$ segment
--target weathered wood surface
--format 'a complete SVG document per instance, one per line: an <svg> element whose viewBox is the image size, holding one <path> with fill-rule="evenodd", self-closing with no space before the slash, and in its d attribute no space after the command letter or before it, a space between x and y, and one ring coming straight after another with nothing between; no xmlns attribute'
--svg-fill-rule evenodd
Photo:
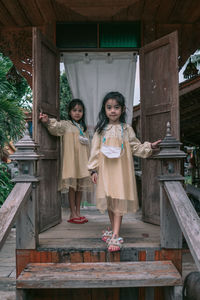
<svg viewBox="0 0 200 300"><path fill-rule="evenodd" d="M58 288L92 288L127 287L156 286L173 286L181 284L181 277L179 273L172 263L171 261L157 261L155 262L133 262L101 263L88 263L48 264L41 263L33 264L29 264L17 279L17 288L23 289Z"/></svg>
<svg viewBox="0 0 200 300"><path fill-rule="evenodd" d="M187 195L180 182L176 182L170 181L172 182L164 182L164 186L172 207L185 238L189 247L198 269L200 271L200 220Z"/></svg>
<svg viewBox="0 0 200 300"><path fill-rule="evenodd" d="M57 224L61 221L61 203L60 194L58 191L58 182L60 166L59 165L59 138L56 137L49 134L47 130L39 120L39 113L41 112L45 113L54 118L59 118L59 99L58 95L59 89L59 54L57 48L42 34L38 28L33 28L33 59L34 63L33 72L33 99L34 97L33 106L33 135L35 142L40 145L40 154L43 155L38 162L37 168L38 174L40 177L40 183L37 189L36 199L37 205L37 210L39 233Z"/></svg>
<svg viewBox="0 0 200 300"><path fill-rule="evenodd" d="M171 249L181 249L182 247L182 232L177 220L176 216L166 194L165 190L163 188L163 183L161 183L160 190L160 210L161 214L160 223L160 240L161 246L162 248Z"/></svg>
<svg viewBox="0 0 200 300"><path fill-rule="evenodd" d="M147 1L144 6L143 0L124 0L120 1L102 0L100 2L96 0L80 1L69 0L65 1L57 0L52 3L48 1L31 0L27 2L19 1L20 2L2 0L0 8L1 26L30 26L32 23L36 26L41 26L47 23L51 23L55 21L60 22L73 22L101 20L104 21L123 21L127 20L131 21L135 21L139 20L155 22L163 24L183 24L198 23L200 6L198 0L178 1L169 0L167 2L163 0L159 1Z"/></svg>
<svg viewBox="0 0 200 300"><path fill-rule="evenodd" d="M97 210L92 208L87 210L83 209L81 210L81 214L86 216L90 222L83 224L76 224L68 223L67 220L69 217L70 211L65 209L62 213L62 222L56 226L49 229L39 235L39 245L41 249L58 248L80 250L95 250L99 251L100 249L105 250L107 245L101 240L102 231L109 227L109 218L107 213L102 214ZM125 242L121 251L121 255L126 259L131 257L131 260L136 260L134 252L134 248L143 248L153 249L155 248L160 249L160 227L155 225L145 223L141 221L141 213L140 211L134 214L130 213L124 216L120 234L124 239Z"/></svg>
<svg viewBox="0 0 200 300"><path fill-rule="evenodd" d="M163 139L166 133L166 125L169 120L171 124L172 135L177 138L179 137L179 108L178 85L178 39L177 32L174 32L156 41L146 45L140 49L140 80L141 84L140 88L141 92L141 138L142 142L147 141L152 142L159 139ZM160 207L159 186L157 177L161 172L161 164L159 160L152 159L151 158L142 160L142 200L143 220L150 223L156 224L160 224Z"/></svg>
<svg viewBox="0 0 200 300"><path fill-rule="evenodd" d="M38 239L38 229L36 209L36 201L35 196L37 188L33 188L30 198L26 202L21 209L21 210L16 221L16 249L36 249L37 246L39 242Z"/></svg>
<svg viewBox="0 0 200 300"><path fill-rule="evenodd" d="M12 227L16 220L16 219L20 212L23 206L26 202L30 196L32 189L32 184L30 183L17 183L14 187L11 192L2 206L0 210L0 250L3 245Z"/></svg>

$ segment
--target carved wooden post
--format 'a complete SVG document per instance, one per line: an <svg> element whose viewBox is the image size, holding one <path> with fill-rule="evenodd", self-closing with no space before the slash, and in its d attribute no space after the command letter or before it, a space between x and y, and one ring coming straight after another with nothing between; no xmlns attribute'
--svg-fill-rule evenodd
<svg viewBox="0 0 200 300"><path fill-rule="evenodd" d="M164 182L169 181L183 181L184 177L180 175L181 163L181 159L185 157L185 153L180 150L181 143L176 140L171 134L170 124L168 121L166 135L160 144L160 151L157 155L153 156L161 160L161 174L158 178L160 182L160 239L161 247L169 250L169 258L172 254L172 251L177 251L174 249L178 249L182 248L182 232L179 225L172 207L170 203L164 188ZM165 287L164 291L166 300L178 300L182 299L180 291L181 291L181 287L175 287ZM176 266L180 264L177 259L173 258L173 262Z"/></svg>
<svg viewBox="0 0 200 300"><path fill-rule="evenodd" d="M25 205L22 207L16 223L16 249L35 249L38 243L38 235L36 209L36 200L35 196L36 192L36 184L38 180L35 175L36 173L36 162L40 156L35 152L37 146L30 137L29 132L27 128L29 124L26 124L26 130L23 138L16 143L15 146L17 150L14 154L9 157L13 160L16 160L18 163L19 174L11 181L18 183L32 183L32 190L31 195Z"/></svg>
<svg viewBox="0 0 200 300"><path fill-rule="evenodd" d="M168 121L167 126L167 132L165 137L160 144L160 152L153 157L161 159L161 175L158 177L160 182L160 199L161 203L160 207L160 225L161 229L160 231L161 247L171 249L178 249L182 248L182 233L174 213L167 196L163 187L164 181L183 181L184 177L180 175L181 159L185 157L185 153L180 150L181 143L176 140L171 134L170 124Z"/></svg>

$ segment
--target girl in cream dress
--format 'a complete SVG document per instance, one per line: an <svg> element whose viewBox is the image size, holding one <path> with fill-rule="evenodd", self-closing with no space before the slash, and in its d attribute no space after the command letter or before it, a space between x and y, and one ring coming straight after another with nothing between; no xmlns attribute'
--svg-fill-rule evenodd
<svg viewBox="0 0 200 300"><path fill-rule="evenodd" d="M88 220L84 216L80 216L80 208L82 193L82 191L90 191L92 183L87 167L89 155L89 139L87 131L87 127L85 123L85 107L83 103L80 99L73 99L68 106L68 114L69 120L65 120L57 121L56 119L50 118L45 114L41 113L39 118L42 122L47 128L50 134L57 136L63 136L62 151L62 160L61 177L59 189L63 192L68 191L69 200L71 213L68 222L78 224L86 223Z"/></svg>
<svg viewBox="0 0 200 300"><path fill-rule="evenodd" d="M102 240L107 242L108 246L108 251L112 252L120 250L123 239L119 237L119 233L123 215L129 212L136 212L138 208L138 202L134 169L133 160L133 155L145 158L151 156L153 148L156 148L159 141L153 143L147 142L143 144L137 139L131 126L125 123L125 119L126 115L125 110L125 100L122 94L118 92L109 92L104 98L99 116L99 120L95 129L88 166L92 179L93 183L97 184L96 197L97 208L103 213L107 208L110 220L112 231L107 231L103 233Z"/></svg>

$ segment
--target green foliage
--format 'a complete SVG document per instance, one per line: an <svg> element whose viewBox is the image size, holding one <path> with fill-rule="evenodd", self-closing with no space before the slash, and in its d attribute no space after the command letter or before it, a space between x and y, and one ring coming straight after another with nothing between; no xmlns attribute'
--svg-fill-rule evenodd
<svg viewBox="0 0 200 300"><path fill-rule="evenodd" d="M62 73L60 77L60 119L62 120L66 120L68 118L66 108L67 104L72 100L72 95L67 78L65 73Z"/></svg>
<svg viewBox="0 0 200 300"><path fill-rule="evenodd" d="M194 54L191 55L187 61L185 65L186 65L184 71L183 70L183 75L185 79L189 79L195 76L199 75L200 67L200 50L198 49L197 49Z"/></svg>
<svg viewBox="0 0 200 300"><path fill-rule="evenodd" d="M0 206L1 206L8 196L13 187L14 184L11 181L10 173L9 173L7 165L5 163L1 163L0 166Z"/></svg>
<svg viewBox="0 0 200 300"><path fill-rule="evenodd" d="M25 116L23 112L23 107L27 110L31 109L32 95L31 90L26 81L22 76L18 74L10 59L0 54L0 148L3 148L4 144L10 140L16 141L19 137L20 138L24 129L25 120L24 119Z"/></svg>
<svg viewBox="0 0 200 300"><path fill-rule="evenodd" d="M4 148L3 147L5 143L10 141L11 140L15 141L22 136L23 131L25 127L24 128L25 123L24 114L22 110L20 108L16 100L12 100L5 97L5 95L1 95L0 98L0 147Z"/></svg>
<svg viewBox="0 0 200 300"><path fill-rule="evenodd" d="M4 56L0 52L0 97L11 99L17 103L18 103L19 107L23 108L30 111L32 106L32 91L26 80L17 72L9 58ZM15 73L15 76L11 75L12 68Z"/></svg>

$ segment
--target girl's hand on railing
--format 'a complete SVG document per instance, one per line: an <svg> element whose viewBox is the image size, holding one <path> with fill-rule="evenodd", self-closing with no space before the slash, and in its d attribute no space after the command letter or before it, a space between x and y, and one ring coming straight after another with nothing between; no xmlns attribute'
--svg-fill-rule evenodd
<svg viewBox="0 0 200 300"><path fill-rule="evenodd" d="M159 144L160 144L162 140L158 140L152 143L151 144L151 148L154 149L158 149L159 148Z"/></svg>
<svg viewBox="0 0 200 300"><path fill-rule="evenodd" d="M49 119L47 114L40 113L39 118L39 120L43 123L48 123Z"/></svg>

